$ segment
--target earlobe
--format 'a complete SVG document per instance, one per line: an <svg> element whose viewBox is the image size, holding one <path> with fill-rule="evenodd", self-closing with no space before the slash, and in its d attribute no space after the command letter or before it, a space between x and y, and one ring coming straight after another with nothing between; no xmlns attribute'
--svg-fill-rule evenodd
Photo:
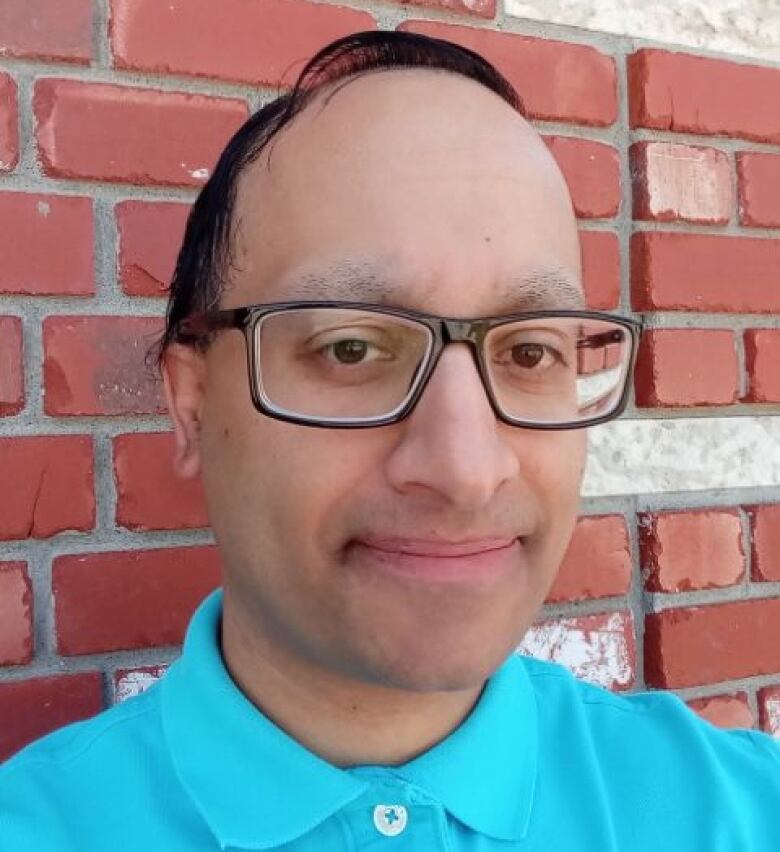
<svg viewBox="0 0 780 852"><path fill-rule="evenodd" d="M174 470L183 478L193 478L199 475L201 467L200 434L205 385L205 362L202 352L192 347L174 344L165 352L162 371L166 400L174 429L175 443Z"/></svg>

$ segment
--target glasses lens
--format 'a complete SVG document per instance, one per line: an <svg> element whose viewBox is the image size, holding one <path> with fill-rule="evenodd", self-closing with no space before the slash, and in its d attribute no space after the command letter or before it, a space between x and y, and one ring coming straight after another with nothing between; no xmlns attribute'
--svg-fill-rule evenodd
<svg viewBox="0 0 780 852"><path fill-rule="evenodd" d="M374 311L321 307L286 310L265 315L256 325L255 338L258 388L267 405L282 413L328 420L337 420L381 418L392 414L406 402L433 341L432 333L425 326L403 318Z"/></svg>
<svg viewBox="0 0 780 852"><path fill-rule="evenodd" d="M628 329L617 322L573 317L551 317L509 323L493 328L485 340L485 359L494 393L500 407L510 418L539 423L575 423L595 419L612 413L621 401L631 360L632 340Z"/></svg>

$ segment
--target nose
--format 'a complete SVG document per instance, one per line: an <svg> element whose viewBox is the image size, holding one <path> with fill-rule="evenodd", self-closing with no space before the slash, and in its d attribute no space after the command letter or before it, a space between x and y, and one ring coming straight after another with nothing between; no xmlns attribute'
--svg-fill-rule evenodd
<svg viewBox="0 0 780 852"><path fill-rule="evenodd" d="M518 458L505 437L509 428L496 419L468 343L452 343L445 348L420 400L409 416L398 425L401 437L387 460L387 477L393 487L400 492L427 492L430 497L465 510L476 510L488 505L501 485L519 473Z"/></svg>

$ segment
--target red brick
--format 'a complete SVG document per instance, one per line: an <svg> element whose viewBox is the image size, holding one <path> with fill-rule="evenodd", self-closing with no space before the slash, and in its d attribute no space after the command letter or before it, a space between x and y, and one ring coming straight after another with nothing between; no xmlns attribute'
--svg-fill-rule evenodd
<svg viewBox="0 0 780 852"><path fill-rule="evenodd" d="M747 507L748 514L751 524L752 552L752 564L751 577L752 581L780 582L780 504L771 504Z"/></svg>
<svg viewBox="0 0 780 852"><path fill-rule="evenodd" d="M650 329L643 334L640 344L635 376L636 404L645 407L671 407L733 404L738 396L739 371L733 333L729 330L695 329Z"/></svg>
<svg viewBox="0 0 780 852"><path fill-rule="evenodd" d="M496 0L394 0L401 5L424 6L460 13L469 14L479 17L486 18L494 18L496 10Z"/></svg>
<svg viewBox="0 0 780 852"><path fill-rule="evenodd" d="M163 676L168 669L168 665L159 665L117 670L114 674L113 680L114 694L114 703L119 703L142 693Z"/></svg>
<svg viewBox="0 0 780 852"><path fill-rule="evenodd" d="M0 466L4 481L14 483L14 489L0 488L0 540L46 538L64 531L88 531L95 526L95 502L93 482L93 460L92 439L87 436L26 436L0 438Z"/></svg>
<svg viewBox="0 0 780 852"><path fill-rule="evenodd" d="M0 191L0 293L16 293L28 295L90 295L94 294L93 219L92 202L89 198Z"/></svg>
<svg viewBox="0 0 780 852"><path fill-rule="evenodd" d="M0 73L0 172L13 170L18 163L19 155L19 122L17 92L16 82L9 75Z"/></svg>
<svg viewBox="0 0 780 852"><path fill-rule="evenodd" d="M172 529L205 527L209 524L201 482L179 478L173 471L174 442L172 433L161 433L139 433L120 435L114 439L114 472L117 490L117 524L132 529Z"/></svg>
<svg viewBox="0 0 780 852"><path fill-rule="evenodd" d="M780 144L780 106L776 94L780 86L780 69L750 65L653 49L642 49L628 58L630 120L632 126L699 134L724 135Z"/></svg>
<svg viewBox="0 0 780 852"><path fill-rule="evenodd" d="M750 402L780 402L780 329L752 329L745 332L746 367L749 379L749 387L745 399Z"/></svg>
<svg viewBox="0 0 780 852"><path fill-rule="evenodd" d="M770 227L780 227L780 155L751 152L739 152L737 156L737 168L739 187L739 204L740 222L747 226Z"/></svg>
<svg viewBox="0 0 780 852"><path fill-rule="evenodd" d="M92 56L92 0L4 0L0 6L0 56L29 57L88 64Z"/></svg>
<svg viewBox="0 0 780 852"><path fill-rule="evenodd" d="M759 714L760 726L762 730L776 737L780 738L780 686L764 687L758 691Z"/></svg>
<svg viewBox="0 0 780 852"><path fill-rule="evenodd" d="M675 689L780 672L780 644L777 640L777 625L780 620L780 598L769 598L696 607L673 609L647 615L645 631L645 677L647 684L654 687Z"/></svg>
<svg viewBox="0 0 780 852"><path fill-rule="evenodd" d="M22 321L17 317L6 317L0 316L0 417L16 414L24 407L23 342Z"/></svg>
<svg viewBox="0 0 780 852"><path fill-rule="evenodd" d="M621 196L619 156L614 147L598 142L568 137L553 136L544 138L563 173L569 187L576 215L581 218L607 218L616 216L620 208Z"/></svg>
<svg viewBox="0 0 780 852"><path fill-rule="evenodd" d="M371 14L343 7L309 3L301 0L265 0L261 3L248 3L243 0L189 0L185 3L161 3L157 0L111 0L111 37L116 67L212 77L267 86L291 85L306 61L328 42L358 30L375 29L375 22Z"/></svg>
<svg viewBox="0 0 780 852"><path fill-rule="evenodd" d="M26 562L0 562L0 665L16 665L28 663L33 657L33 603L31 583L27 571Z"/></svg>
<svg viewBox="0 0 780 852"><path fill-rule="evenodd" d="M722 695L696 699L687 702L689 707L695 711L700 716L714 725L726 729L749 729L755 727L755 720L748 702L747 694L742 691L733 695Z"/></svg>
<svg viewBox="0 0 780 852"><path fill-rule="evenodd" d="M194 610L207 594L220 583L220 570L217 550L213 547L187 547L140 551L95 553L54 558L52 573L58 651L64 656L180 644Z"/></svg>
<svg viewBox="0 0 780 852"><path fill-rule="evenodd" d="M737 510L704 510L642 515L640 519L640 541L643 575L647 590L657 592L679 592L733 585L744 577L745 565L740 518Z"/></svg>
<svg viewBox="0 0 780 852"><path fill-rule="evenodd" d="M611 310L617 308L620 298L621 273L620 268L620 249L617 233L606 231L579 231L583 271L583 284L588 306L594 310Z"/></svg>
<svg viewBox="0 0 780 852"><path fill-rule="evenodd" d="M244 101L68 80L44 79L37 82L34 95L38 147L44 173L52 177L117 181L146 185L199 186L204 183L229 138L248 117L247 107Z"/></svg>
<svg viewBox="0 0 780 852"><path fill-rule="evenodd" d="M162 322L156 318L121 316L50 316L43 321L45 412L53 416L84 415L114 415L162 413L166 410L162 385L146 362L146 356L162 330Z"/></svg>
<svg viewBox="0 0 780 852"><path fill-rule="evenodd" d="M588 125L605 126L613 124L617 118L616 71L614 59L588 46L531 37L488 29L425 21L406 21L398 29L416 32L456 42L479 53L495 65L516 88L530 116L537 119L568 121Z"/></svg>
<svg viewBox="0 0 780 852"><path fill-rule="evenodd" d="M4 682L0 683L0 716L3 720L0 730L0 762L8 758L24 746L46 734L63 726L95 715L103 709L101 676L99 672L82 673Z"/></svg>
<svg viewBox="0 0 780 852"><path fill-rule="evenodd" d="M724 224L728 222L734 208L734 195L731 176L732 170L729 156L720 150L668 142L638 142L630 148L631 171L633 182L634 218L641 220L670 221L678 220L710 224Z"/></svg>
<svg viewBox="0 0 780 852"><path fill-rule="evenodd" d="M187 217L190 209L189 205L168 202L154 203L135 201L126 201L117 205L115 209L119 239L118 274L123 291L129 295L142 296L162 296L167 294L184 232Z"/></svg>
<svg viewBox="0 0 780 852"><path fill-rule="evenodd" d="M631 245L631 279L633 307L638 311L677 310L724 312L772 313L780 312L780 290L777 271L780 267L780 240L701 234L642 232L633 235Z"/></svg>
<svg viewBox="0 0 780 852"><path fill-rule="evenodd" d="M631 576L631 556L627 530L623 517L618 514L598 517L586 517L579 520L565 557L547 598L547 603L624 595L629 591Z"/></svg>
<svg viewBox="0 0 780 852"><path fill-rule="evenodd" d="M632 617L629 611L618 612L547 620L530 627L519 648L521 653L545 660L551 660L567 667L578 677L613 690L630 690L635 678L636 662L636 652Z"/></svg>

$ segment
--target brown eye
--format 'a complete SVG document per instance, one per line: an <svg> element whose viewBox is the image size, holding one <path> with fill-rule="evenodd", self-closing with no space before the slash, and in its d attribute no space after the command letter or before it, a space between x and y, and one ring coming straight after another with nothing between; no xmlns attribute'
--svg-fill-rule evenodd
<svg viewBox="0 0 780 852"><path fill-rule="evenodd" d="M545 354L545 347L539 344L520 344L512 347L511 352L512 361L519 366L528 369L538 366Z"/></svg>
<svg viewBox="0 0 780 852"><path fill-rule="evenodd" d="M347 339L338 342L332 345L333 356L341 363L346 364L354 364L358 363L364 359L367 353L368 346L365 341L354 339Z"/></svg>

